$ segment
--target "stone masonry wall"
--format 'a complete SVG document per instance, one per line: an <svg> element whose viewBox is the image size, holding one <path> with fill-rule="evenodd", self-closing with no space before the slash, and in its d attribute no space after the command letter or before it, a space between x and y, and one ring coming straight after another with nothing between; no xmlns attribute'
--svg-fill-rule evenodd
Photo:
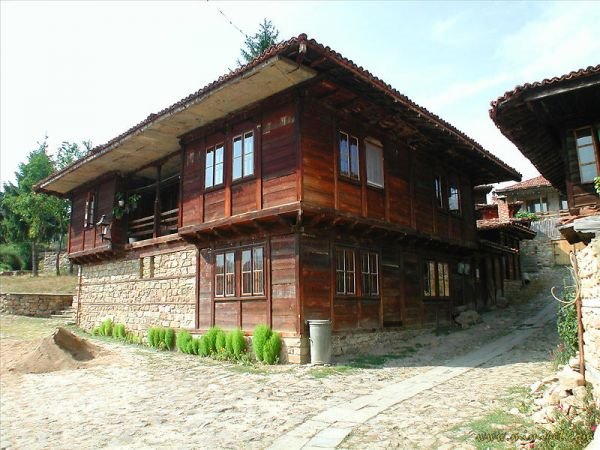
<svg viewBox="0 0 600 450"><path fill-rule="evenodd" d="M577 253L578 270L581 286L582 310L582 318L584 329L584 350L587 378L594 386L596 393L600 392L600 237L596 237L589 245Z"/></svg>
<svg viewBox="0 0 600 450"><path fill-rule="evenodd" d="M533 240L522 240L520 250L521 256L522 270L525 272L537 272L542 268L554 266L554 253L552 241L545 234L539 233Z"/></svg>
<svg viewBox="0 0 600 450"><path fill-rule="evenodd" d="M195 328L195 320L196 248L185 248L158 254L82 266L82 277L78 324L83 328L89 330L109 317L116 323L124 323L127 329L143 336L148 328L154 326L161 326L177 328Z"/></svg>
<svg viewBox="0 0 600 450"><path fill-rule="evenodd" d="M73 295L57 294L26 294L2 293L0 296L0 313L38 317L49 317L53 314L57 314L71 307L73 300Z"/></svg>

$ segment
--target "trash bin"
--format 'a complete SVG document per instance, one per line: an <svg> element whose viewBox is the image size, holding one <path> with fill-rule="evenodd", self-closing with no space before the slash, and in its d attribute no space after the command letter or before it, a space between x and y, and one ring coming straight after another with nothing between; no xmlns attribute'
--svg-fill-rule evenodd
<svg viewBox="0 0 600 450"><path fill-rule="evenodd" d="M310 344L311 364L318 365L329 364L331 359L331 324L330 320L306 320L309 326Z"/></svg>

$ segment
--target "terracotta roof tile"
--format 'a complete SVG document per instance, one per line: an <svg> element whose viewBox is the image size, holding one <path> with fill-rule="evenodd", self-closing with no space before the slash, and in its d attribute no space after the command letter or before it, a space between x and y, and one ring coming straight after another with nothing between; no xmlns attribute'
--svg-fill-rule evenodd
<svg viewBox="0 0 600 450"><path fill-rule="evenodd" d="M502 193L535 188L540 187L552 187L551 183L542 176L538 176L512 185L507 187L495 190L498 193Z"/></svg>

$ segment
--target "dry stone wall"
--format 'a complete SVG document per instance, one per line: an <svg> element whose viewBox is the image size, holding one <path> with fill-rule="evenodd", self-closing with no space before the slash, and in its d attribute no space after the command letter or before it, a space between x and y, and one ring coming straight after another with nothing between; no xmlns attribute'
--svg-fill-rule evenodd
<svg viewBox="0 0 600 450"><path fill-rule="evenodd" d="M53 314L57 314L71 307L73 300L73 296L64 294L28 294L2 293L0 296L0 313L38 317L49 317Z"/></svg>
<svg viewBox="0 0 600 450"><path fill-rule="evenodd" d="M78 322L81 327L89 330L108 318L116 322L125 324L128 330L142 334L151 326L161 326L179 328L195 328L195 320L196 248L186 248L148 256L130 257L126 259L82 266L82 278Z"/></svg>
<svg viewBox="0 0 600 450"><path fill-rule="evenodd" d="M591 381L595 388L595 393L600 392L600 237L596 237L589 245L577 253L578 272L581 284L582 312L582 318L584 329L584 352L586 364L586 369L589 381Z"/></svg>

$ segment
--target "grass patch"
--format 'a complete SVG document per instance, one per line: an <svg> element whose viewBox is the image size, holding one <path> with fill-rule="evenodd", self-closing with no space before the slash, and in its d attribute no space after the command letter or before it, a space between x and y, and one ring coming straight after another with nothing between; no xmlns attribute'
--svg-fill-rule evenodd
<svg viewBox="0 0 600 450"><path fill-rule="evenodd" d="M2 277L0 284L0 292L5 293L30 293L53 294L69 294L74 295L76 291L78 277L66 275L57 276L53 275L41 275L37 277L33 277L30 275L23 275L19 276Z"/></svg>
<svg viewBox="0 0 600 450"><path fill-rule="evenodd" d="M474 441L468 440L472 443L479 449L505 449L511 439L524 438L530 434L533 426L532 422L526 419L506 412L500 409L496 409L484 416L467 424L467 426L472 432L468 434L474 437ZM510 437L507 441L506 436Z"/></svg>
<svg viewBox="0 0 600 450"><path fill-rule="evenodd" d="M308 373L314 378L319 379L326 378L332 376L336 376L350 374L356 371L355 369L349 366L342 365L340 366L322 367L314 368L310 369Z"/></svg>
<svg viewBox="0 0 600 450"><path fill-rule="evenodd" d="M257 375L268 375L270 372L263 367L259 367L251 364L239 364L232 366L226 367L227 370L237 373L243 373Z"/></svg>

